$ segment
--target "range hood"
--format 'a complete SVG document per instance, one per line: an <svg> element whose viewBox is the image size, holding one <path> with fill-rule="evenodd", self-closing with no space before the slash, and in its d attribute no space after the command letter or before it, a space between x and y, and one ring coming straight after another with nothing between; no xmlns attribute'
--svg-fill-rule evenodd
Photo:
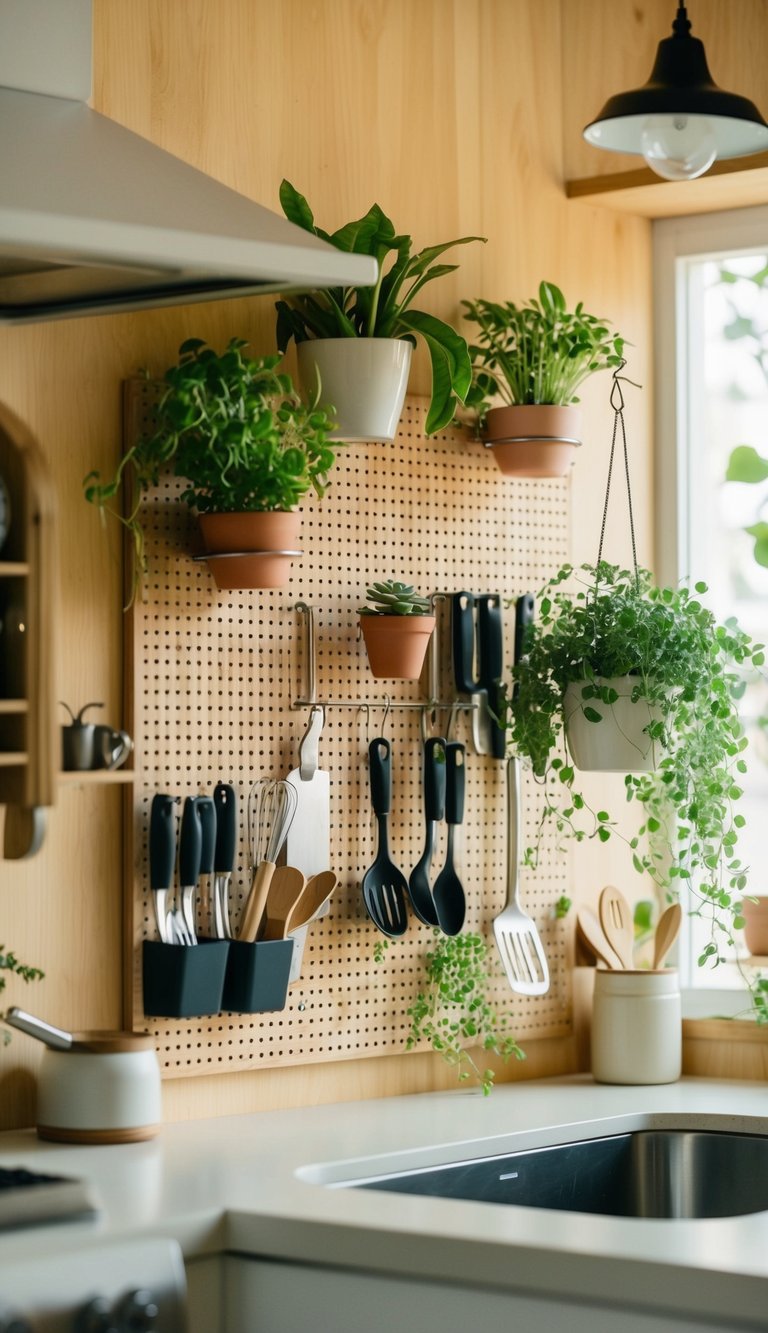
<svg viewBox="0 0 768 1333"><path fill-rule="evenodd" d="M85 105L91 89L91 0L0 0L0 322L24 322L338 285L372 285L378 268L371 257L344 253L187 164Z"/></svg>

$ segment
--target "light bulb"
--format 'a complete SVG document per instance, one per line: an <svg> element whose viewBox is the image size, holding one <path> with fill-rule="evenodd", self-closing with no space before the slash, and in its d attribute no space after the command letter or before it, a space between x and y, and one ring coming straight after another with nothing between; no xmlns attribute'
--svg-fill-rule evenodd
<svg viewBox="0 0 768 1333"><path fill-rule="evenodd" d="M715 136L707 119L700 116L690 116L680 113L649 116L644 125L641 136L641 151L648 166L658 175L668 180L686 180L695 178L706 172L715 160L717 150Z"/></svg>

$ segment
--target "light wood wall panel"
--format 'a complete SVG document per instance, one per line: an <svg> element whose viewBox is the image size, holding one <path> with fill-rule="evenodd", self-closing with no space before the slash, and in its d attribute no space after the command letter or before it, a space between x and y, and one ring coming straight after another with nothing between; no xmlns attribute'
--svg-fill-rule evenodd
<svg viewBox="0 0 768 1333"><path fill-rule="evenodd" d="M526 298L545 277L561 284L568 297L613 320L632 343L631 371L644 390L632 393L630 423L643 553L650 554L650 225L564 198L562 159L563 67L585 93L596 88L590 63L562 51L562 24L571 33L570 8L590 8L582 0L334 0L94 0L95 107L269 207L275 207L283 175L308 195L321 224L332 228L377 200L420 246L467 233L485 235L488 244L464 249L458 272L425 292L424 306L447 319L458 319L461 297ZM81 499L81 478L94 466L106 471L119 456L121 381L145 365L156 375L172 362L181 339L194 333L218 344L237 333L265 352L273 347L272 298L257 299L0 330L0 397L30 424L51 463L61 509L61 566L59 696L73 703L104 698L110 720L119 719L121 642L120 577L115 543ZM44 851L27 865L0 863L0 940L46 969L46 980L30 991L11 983L4 997L68 1027L106 1027L120 1021L120 794L110 789L67 789L60 796ZM409 1056L339 1074L337 1066L245 1074L234 1098L231 1081L176 1082L168 1114L276 1105L400 1091L417 1078ZM573 477L574 556L593 557L611 424L607 384L598 380L586 388L586 442ZM0 1056L0 1126L30 1123L37 1049L19 1034ZM621 874L610 847L596 866L585 857L574 872L574 886L592 896L596 885ZM570 1066L572 1048L556 1041L538 1069L555 1073ZM628 556L623 513L617 505L608 550L620 560ZM418 354L411 391L426 392L427 366ZM437 1086L433 1063L418 1060L420 1086ZM511 503L500 479L499 504Z"/></svg>

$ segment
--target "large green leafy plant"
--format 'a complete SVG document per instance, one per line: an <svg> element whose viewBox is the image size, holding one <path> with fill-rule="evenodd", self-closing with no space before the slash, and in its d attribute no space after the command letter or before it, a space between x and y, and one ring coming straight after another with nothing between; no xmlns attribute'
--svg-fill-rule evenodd
<svg viewBox="0 0 768 1333"><path fill-rule="evenodd" d="M552 821L560 835L605 840L622 835L608 811L593 809L582 794L565 743L563 704L568 683L580 682L584 716L597 727L610 725L593 703L612 704L617 698L604 679L624 675L633 676L633 696L647 700L655 715L647 729L659 750L657 771L625 776L626 800L641 807L639 826L629 842L636 871L645 872L671 896L682 883L689 885L695 912L709 919L710 934L699 963L722 961L722 945L732 943L732 932L743 924L739 909L748 879L737 853L738 832L745 822L735 807L742 793L738 780L746 770L744 754L747 744L737 711L746 668L764 666L763 646L755 643L731 621L720 626L700 599L707 586L658 588L647 570L627 571L602 561L599 566L563 567L541 590L537 623L526 628L523 650L504 696L504 717L511 744L519 755L528 759L545 792L535 843L525 853L527 864L536 867L542 833Z"/></svg>
<svg viewBox="0 0 768 1333"><path fill-rule="evenodd" d="M98 472L91 473L84 481L86 499L105 509L128 482L129 506L127 515L110 508L133 535L139 570L144 566L143 538L138 514L143 496L167 468L189 483L180 498L199 512L260 512L292 510L311 488L322 497L336 454L327 436L334 423L316 404L303 405L288 374L278 372L279 356L252 358L246 354L247 342L233 337L220 354L198 339L189 339L180 346L178 362L164 373L164 390L153 413L153 428L127 449L112 480L100 483Z"/></svg>
<svg viewBox="0 0 768 1333"><path fill-rule="evenodd" d="M539 287L538 297L518 305L510 301L501 303L484 300L463 301L467 319L478 326L477 342L470 346L473 368L473 384L466 402L483 414L495 395L507 405L541 404L566 405L578 402L577 390L588 377L598 371L619 366L622 361L624 341L618 334L612 333L608 322L585 312L581 302L569 313L563 292L551 282L543 281Z"/></svg>
<svg viewBox="0 0 768 1333"><path fill-rule="evenodd" d="M277 344L283 353L291 340L367 337L405 339L416 345L417 335L423 338L429 350L432 372L432 394L426 422L427 435L442 430L451 420L458 404L464 402L473 376L466 341L457 331L435 316L412 308L413 301L426 284L456 270L457 265L436 262L445 252L458 245L486 238L470 236L428 247L412 254L412 237L396 233L393 223L375 203L363 217L329 233L316 226L310 204L286 179L280 187L280 201L287 219L344 251L374 257L380 269L376 285L366 288L340 287L291 296L277 302Z"/></svg>

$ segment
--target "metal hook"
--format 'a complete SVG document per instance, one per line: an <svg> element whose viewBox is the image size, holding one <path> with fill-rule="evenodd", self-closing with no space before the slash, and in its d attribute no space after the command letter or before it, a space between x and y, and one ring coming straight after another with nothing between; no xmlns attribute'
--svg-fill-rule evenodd
<svg viewBox="0 0 768 1333"><path fill-rule="evenodd" d="M360 702L359 711L365 711L366 721L366 745L370 745L370 705L366 702Z"/></svg>
<svg viewBox="0 0 768 1333"><path fill-rule="evenodd" d="M623 412L625 406L623 393L621 387L621 381L630 384L639 389L643 387L627 377L622 375L621 372L627 364L626 359L622 358L618 366L614 369L612 377L613 381L610 398L610 404L615 412Z"/></svg>
<svg viewBox="0 0 768 1333"><path fill-rule="evenodd" d="M381 734L383 738L385 736L385 732L387 719L391 710L391 697L387 693L385 696L385 710L381 725Z"/></svg>

